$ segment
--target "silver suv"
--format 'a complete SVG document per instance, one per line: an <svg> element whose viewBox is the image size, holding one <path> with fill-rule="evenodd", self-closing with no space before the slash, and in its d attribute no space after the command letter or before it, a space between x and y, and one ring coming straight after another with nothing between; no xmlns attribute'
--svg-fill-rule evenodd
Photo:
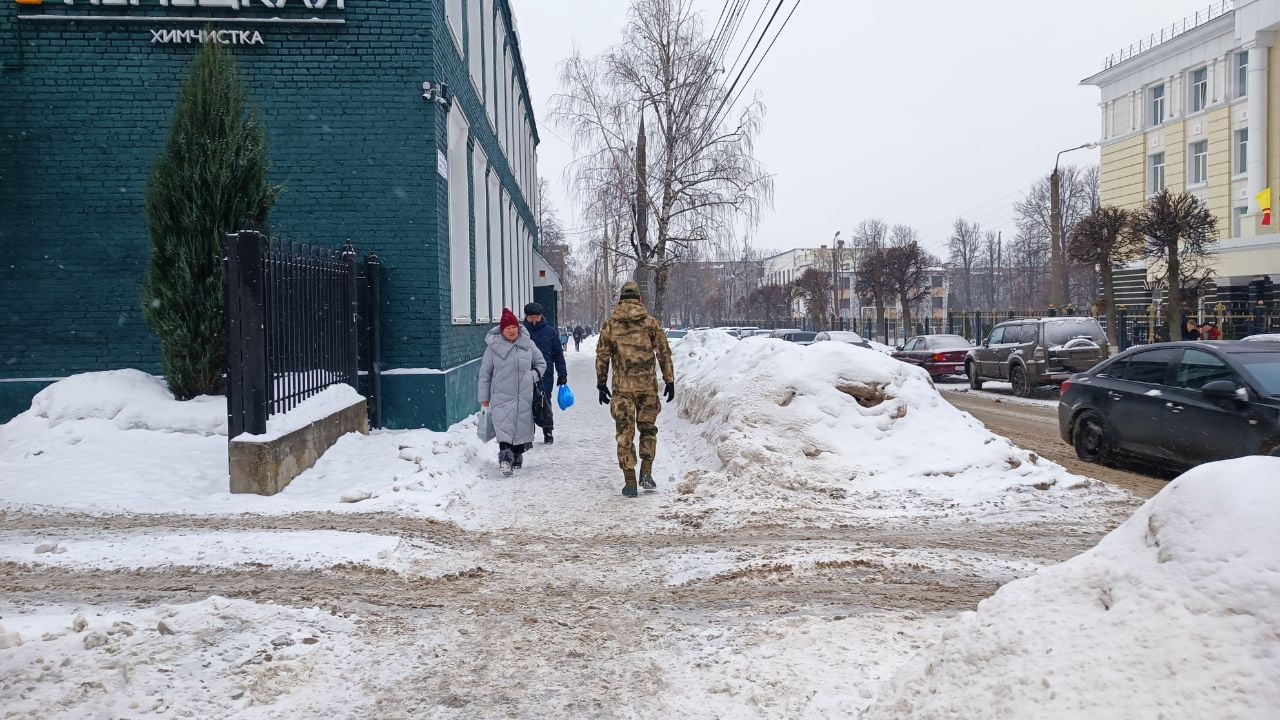
<svg viewBox="0 0 1280 720"><path fill-rule="evenodd" d="M1027 398L1040 385L1060 384L1074 373L1086 371L1108 357L1109 347L1102 328L1095 319L1086 317L1055 317L1009 321L996 325L985 340L966 355L964 365L971 389L980 389L986 379L1010 381L1014 395Z"/></svg>

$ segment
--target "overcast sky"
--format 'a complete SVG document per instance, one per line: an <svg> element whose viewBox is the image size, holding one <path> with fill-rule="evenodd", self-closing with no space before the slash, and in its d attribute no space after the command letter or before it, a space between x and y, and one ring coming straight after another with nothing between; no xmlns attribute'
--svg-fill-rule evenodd
<svg viewBox="0 0 1280 720"><path fill-rule="evenodd" d="M859 220L870 217L916 226L929 250L943 255L951 223L960 215L1012 235L1011 205L1038 176L1047 175L1059 150L1099 139L1100 130L1099 91L1078 82L1101 69L1105 56L1209 4L1179 0L1074 0L1062 3L1009 0L882 2L843 0L803 0L752 83L769 109L757 154L775 176L775 205L754 232L753 244L766 250L827 244L838 229L847 237ZM582 226L565 192L563 170L574 154L547 118L548 101L557 90L557 65L577 45L590 55L618 42L628 0L515 0L514 6L542 141L539 151L540 174L552 181L557 205L568 228ZM695 0L711 28L721 10L723 0ZM1064 157L1064 163L1097 164L1098 151L1081 151ZM765 1L751 0L751 21ZM795 0L787 0L779 20ZM743 42L750 21L739 32Z"/></svg>

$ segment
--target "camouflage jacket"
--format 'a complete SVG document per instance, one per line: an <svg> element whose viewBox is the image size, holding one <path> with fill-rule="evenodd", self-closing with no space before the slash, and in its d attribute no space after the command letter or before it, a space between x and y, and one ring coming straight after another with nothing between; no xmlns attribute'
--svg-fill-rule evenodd
<svg viewBox="0 0 1280 720"><path fill-rule="evenodd" d="M613 367L612 392L656 392L655 358L660 365L664 382L675 382L671 352L665 333L657 322L638 300L627 299L620 302L600 332L596 356L597 385L607 382L611 363Z"/></svg>

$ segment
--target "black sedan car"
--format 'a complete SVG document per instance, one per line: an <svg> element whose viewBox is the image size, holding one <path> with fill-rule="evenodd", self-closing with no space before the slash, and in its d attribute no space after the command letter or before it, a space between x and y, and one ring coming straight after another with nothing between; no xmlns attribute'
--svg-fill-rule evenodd
<svg viewBox="0 0 1280 720"><path fill-rule="evenodd" d="M1280 456L1280 342L1178 342L1136 347L1064 382L1058 408L1060 433L1082 460L1105 464L1118 456L1131 456L1179 469L1213 461L1256 454Z"/></svg>

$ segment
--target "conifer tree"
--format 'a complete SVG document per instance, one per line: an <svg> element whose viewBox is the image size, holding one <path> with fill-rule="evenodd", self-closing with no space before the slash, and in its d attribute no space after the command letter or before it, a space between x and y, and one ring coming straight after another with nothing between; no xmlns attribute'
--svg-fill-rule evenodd
<svg viewBox="0 0 1280 720"><path fill-rule="evenodd" d="M282 189L267 182L268 156L265 128L256 110L246 109L247 89L235 58L215 42L206 42L193 60L181 89L167 142L152 172L145 199L152 255L141 295L144 317L159 337L163 370L170 388L178 399L217 393L225 362L226 328L224 274L224 234L248 227L265 228L268 214Z"/></svg>

